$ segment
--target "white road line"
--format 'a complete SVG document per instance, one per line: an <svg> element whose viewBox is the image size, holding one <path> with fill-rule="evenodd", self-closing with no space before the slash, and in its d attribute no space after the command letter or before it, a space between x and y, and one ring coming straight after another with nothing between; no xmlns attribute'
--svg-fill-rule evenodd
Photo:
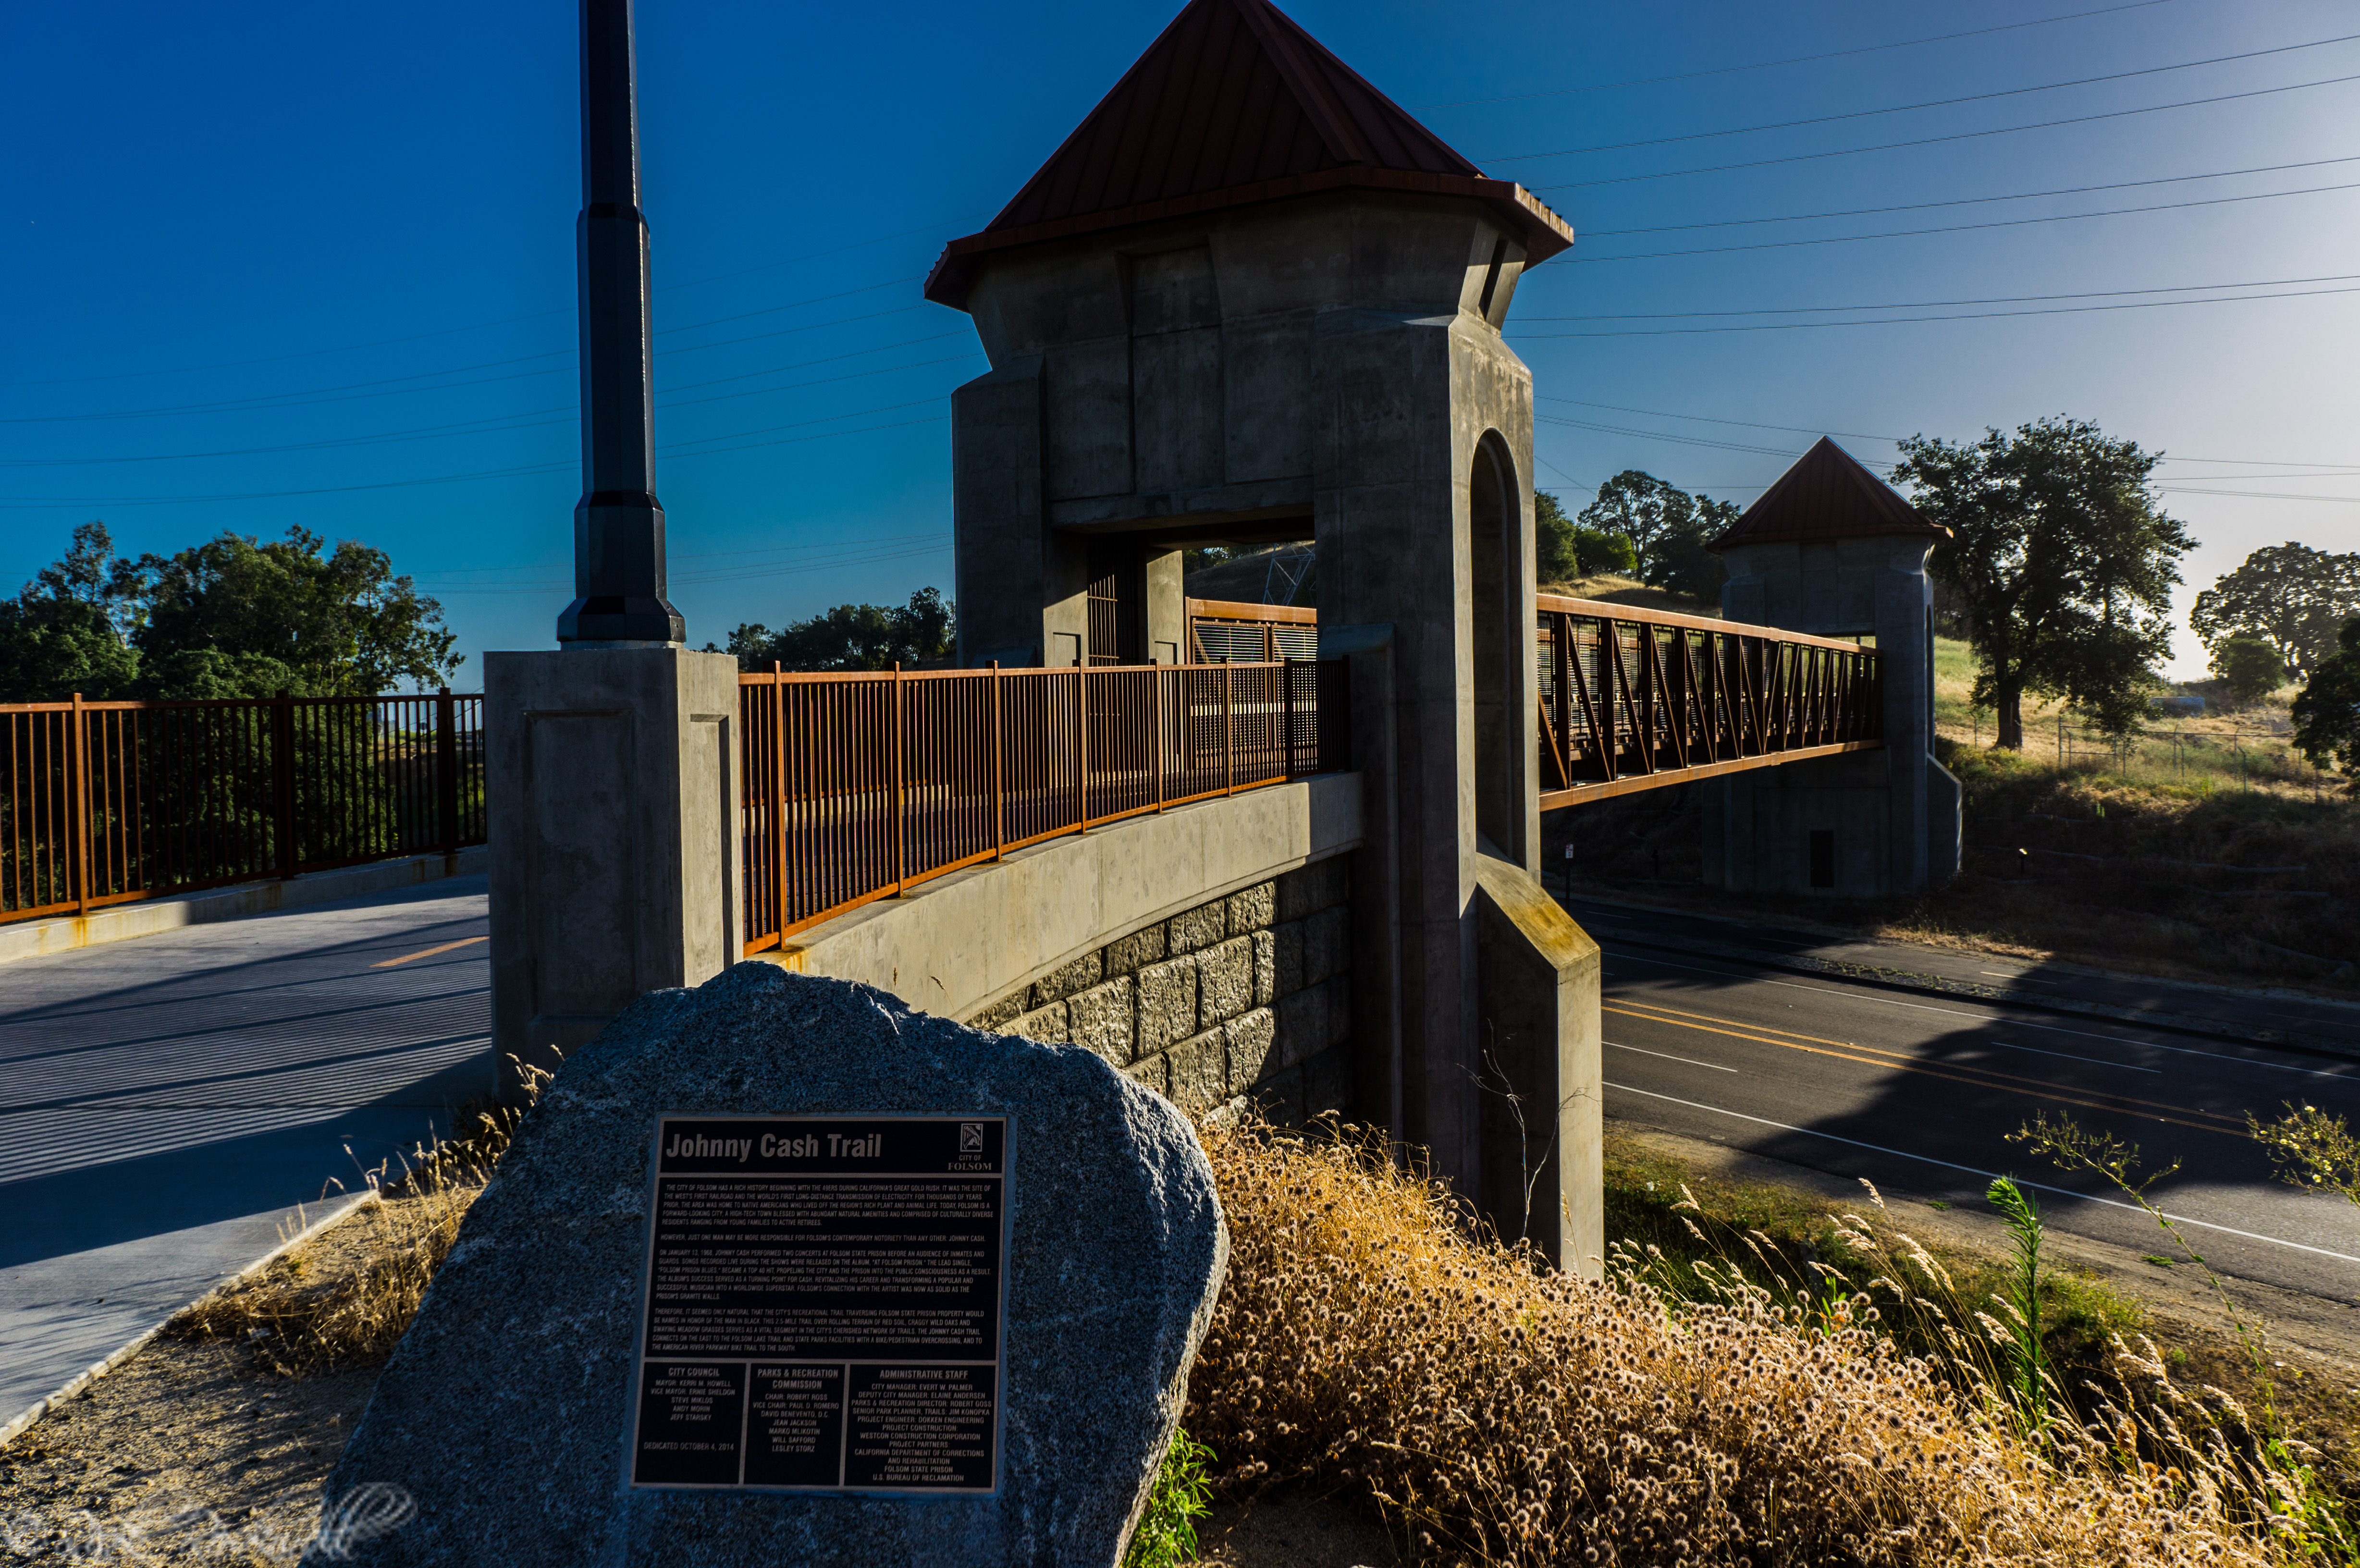
<svg viewBox="0 0 2360 1568"><path fill-rule="evenodd" d="M1847 992L1766 978L1758 975L1718 970L1661 959L1633 956L1634 962L1800 990L1818 995L1831 996L1992 1023L2089 1038L2140 1048L2202 1057L2219 1063L2266 1068L2350 1083L2360 1082L2360 1073L2308 1069L2251 1058L2035 1023L2024 1019L1910 1003L1867 991Z"/></svg>
<svg viewBox="0 0 2360 1568"><path fill-rule="evenodd" d="M2053 1057L2117 1069L2159 1074L2160 1070L2140 1065L2069 1053L2051 1051L2008 1042L1993 1040L1983 1043L2000 1048L2048 1055Z"/></svg>
<svg viewBox="0 0 2360 1568"><path fill-rule="evenodd" d="M1603 1081L1606 1087L1857 1148L1961 1171L1994 1180L2000 1173L1805 1128L1722 1108ZM2176 1223L2294 1249L2360 1265L2360 1258L2168 1213L2165 1216ZM2147 1212L2134 1204L2091 1195L2010 1176L2018 1185L2071 1199L2143 1214Z"/></svg>
<svg viewBox="0 0 2360 1568"><path fill-rule="evenodd" d="M1611 1048L1655 1057L1662 1059L1737 1074L1739 1070L1732 1067L1689 1059L1623 1045L1611 1041L1602 1041Z"/></svg>

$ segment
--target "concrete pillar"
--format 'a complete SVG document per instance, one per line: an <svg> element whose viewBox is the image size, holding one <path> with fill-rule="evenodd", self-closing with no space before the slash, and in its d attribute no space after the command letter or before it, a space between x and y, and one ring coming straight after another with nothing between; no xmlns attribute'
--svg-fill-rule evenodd
<svg viewBox="0 0 2360 1568"><path fill-rule="evenodd" d="M1184 552L1176 550L1149 549L1143 561L1145 604L1145 658L1149 663L1174 664L1186 662L1188 643L1183 567Z"/></svg>
<svg viewBox="0 0 2360 1568"><path fill-rule="evenodd" d="M661 647L486 654L486 800L490 856L490 940L496 1058L503 1097L516 1096L521 1064L548 1071L648 990L698 985L735 960L742 949L737 664L731 656Z"/></svg>
<svg viewBox="0 0 2360 1568"><path fill-rule="evenodd" d="M1871 634L1880 654L1885 749L1789 764L1706 781L1702 790L1704 880L1729 890L1873 898L1939 885L1958 868L1961 795L1958 781L1934 759L1931 590L1925 568L1933 542L1924 530L1826 539L1791 537L1721 546L1731 574L1722 590L1723 614L1731 620L1823 636ZM1835 866L1832 886L1813 884L1811 848L1814 834L1824 835Z"/></svg>
<svg viewBox="0 0 2360 1568"><path fill-rule="evenodd" d="M1480 862L1477 914L1481 1094L1481 1206L1505 1241L1527 1241L1565 1269L1595 1279L1603 1271L1601 949L1527 872L1487 855Z"/></svg>

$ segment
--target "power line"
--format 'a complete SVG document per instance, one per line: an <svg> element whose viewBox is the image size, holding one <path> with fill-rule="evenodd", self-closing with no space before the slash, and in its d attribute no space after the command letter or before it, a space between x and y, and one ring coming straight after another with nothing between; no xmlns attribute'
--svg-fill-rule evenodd
<svg viewBox="0 0 2360 1568"><path fill-rule="evenodd" d="M2360 74L2123 110L2104 112L2043 122L1917 138L1858 147L1798 154L1721 165L1529 187L1537 193L1769 167L2066 126L2196 106L2202 106L2359 81Z"/></svg>
<svg viewBox="0 0 2360 1568"><path fill-rule="evenodd" d="M1497 156L1480 161L1493 164L1635 148L1829 124L1987 101L2155 75L2329 46L2360 39L2360 33L2275 48L2072 80L1930 101L1745 126L1546 152Z"/></svg>
<svg viewBox="0 0 2360 1568"><path fill-rule="evenodd" d="M0 388L80 384L243 367L398 344L574 313L563 308L382 339L231 362L83 376L0 383ZM661 293L698 287L836 255L917 234L953 226L982 214L972 212L817 252L703 278L664 285L655 291Z"/></svg>
<svg viewBox="0 0 2360 1568"><path fill-rule="evenodd" d="M1905 49L2043 26L2151 7L2168 0L2137 0L2133 4L1890 43L1677 74L1512 95L1417 106L1417 112L1564 96L1636 86L1660 84Z"/></svg>
<svg viewBox="0 0 2360 1568"><path fill-rule="evenodd" d="M1703 247L1680 251L1572 258L1575 264L1601 264L1641 259L1658 259L1907 237L1916 237L2124 215L2130 215L2360 189L2360 181L2285 191L2255 193L2070 214L2057 214L1864 234L1807 237L1745 245Z"/></svg>
<svg viewBox="0 0 2360 1568"><path fill-rule="evenodd" d="M1560 321L1682 319L1780 314L1812 314L1850 310L1938 309L1975 305L2038 302L2235 289L2291 287L2303 284L2360 280L2360 274L2351 274L2224 283L2015 297L1995 297L1923 301L1751 310L1560 317L1521 317L1521 321Z"/></svg>
<svg viewBox="0 0 2360 1568"><path fill-rule="evenodd" d="M1826 436L1896 444L1907 438L1890 435L1845 431L1816 427L1798 427L1644 408L1541 395L1537 400L1644 416L1814 436ZM2322 460L2300 461L2278 461L2241 458L2217 459L2164 454L2159 460L2166 463L2196 463L2240 464L2261 467L2319 467L2348 470L2360 465L2333 463ZM1755 448L1747 450L1766 452L1772 449ZM1874 466L1892 466L1885 463L1871 463Z"/></svg>
<svg viewBox="0 0 2360 1568"><path fill-rule="evenodd" d="M2201 299L2143 301L2029 310L1980 311L1937 315L1863 318L1846 321L1803 322L1767 322L1740 325L1616 330L1601 332L1515 333L1517 341L1535 341L1676 335L1703 335L1753 332L1794 331L1998 319L2196 306L2232 302L2291 299L2360 292L2360 287L2326 289L2295 290L2267 294L2228 295Z"/></svg>
<svg viewBox="0 0 2360 1568"><path fill-rule="evenodd" d="M920 534L879 537L852 543L834 541L814 544L777 545L738 550L685 553L669 550L669 561L738 559L749 556L834 552L923 541L938 541L951 536L937 531ZM563 562L544 561L507 565L446 569L462 572L551 572L567 570Z"/></svg>
<svg viewBox="0 0 2360 1568"><path fill-rule="evenodd" d="M1584 240L1727 227L1823 220L2038 199L2070 194L2087 193L2314 168L2360 161L2360 157L2344 157L2227 171L2160 178L2037 191L1805 214L1738 219L1611 231L1584 229L1580 236Z"/></svg>
<svg viewBox="0 0 2360 1568"><path fill-rule="evenodd" d="M570 405L399 431L259 447L127 457L54 458L0 460L0 468L30 468L176 461L337 449L392 443L414 440L453 439L488 434L502 434L560 424L576 424L576 406ZM780 393L954 363L974 357L980 349L967 354L790 384L678 402L660 398L659 409ZM751 374L770 375L798 367L790 365ZM514 424L509 420L540 419L536 424ZM563 419L539 419L542 415L563 415Z"/></svg>
<svg viewBox="0 0 2360 1568"><path fill-rule="evenodd" d="M407 394L456 389L543 375L571 372L572 365L549 366L542 370L420 387L397 387L391 383L421 380L433 376L457 374L465 369L486 368L533 359L574 355L570 349L513 361L491 362L487 365L420 373L411 376L299 393L275 393L202 404L99 413L0 418L0 424L76 423L156 417L176 417L189 413L256 412ZM674 354L804 332L909 312L923 307L912 306L850 318L841 318L785 330L669 351ZM775 372L774 368L729 377L686 385L694 388ZM861 350L831 358L841 359L876 352L907 343ZM955 332L908 342L916 343L961 333ZM352 389L389 386L390 390L372 391ZM334 392L346 392L346 396L326 396ZM826 359L803 363L829 363Z"/></svg>
<svg viewBox="0 0 2360 1568"><path fill-rule="evenodd" d="M87 506L120 507L129 506L199 504L364 492L566 472L575 465L569 461L402 480L276 491L158 496L0 497L0 506L12 509L77 509ZM867 433L940 421L948 416L937 415L923 419L752 444L764 447ZM676 454L683 459L720 454L716 452L688 452ZM753 446L718 449L727 452L752 450Z"/></svg>

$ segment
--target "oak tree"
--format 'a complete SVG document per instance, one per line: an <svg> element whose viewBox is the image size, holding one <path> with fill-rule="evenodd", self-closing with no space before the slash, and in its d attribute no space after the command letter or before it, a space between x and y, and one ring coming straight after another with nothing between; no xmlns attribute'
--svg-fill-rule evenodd
<svg viewBox="0 0 2360 1568"><path fill-rule="evenodd" d="M2354 789L2360 791L2360 615L2346 621L2339 633L2337 652L2322 661L2292 704L2293 743L2316 767L2336 766L2354 779Z"/></svg>
<svg viewBox="0 0 2360 1568"><path fill-rule="evenodd" d="M2267 643L2299 681L2308 681L2318 665L2335 652L2338 630L2348 618L2360 613L2360 552L2335 554L2290 542L2253 551L2241 565L2196 597L2190 620L2198 636L2214 648L2226 637L2244 635Z"/></svg>
<svg viewBox="0 0 2360 1568"><path fill-rule="evenodd" d="M2059 417L2024 425L2012 434L1991 428L1980 441L1961 445L1918 434L1903 441L1894 478L1911 486L1917 509L1953 535L1932 554L1930 571L1955 592L1980 668L1972 701L1996 713L1999 746L2021 749L2023 699L2027 692L2063 698L2103 730L2127 734L2144 716L2159 679L2155 667L2169 656L2168 610L2180 557L2195 545L2182 525L2158 509L2148 480L2160 458L2130 441L2108 437L2092 422Z"/></svg>
<svg viewBox="0 0 2360 1568"><path fill-rule="evenodd" d="M1596 499L1578 516L1581 525L1629 539L1635 552L1638 576L1650 586L1707 603L1716 601L1727 571L1706 546L1735 522L1741 511L1734 504L1690 495L1643 471L1626 470L1610 479L1598 489Z"/></svg>
<svg viewBox="0 0 2360 1568"><path fill-rule="evenodd" d="M944 657L955 647L955 607L933 586L914 592L906 606L843 604L791 625L777 634L762 624L741 624L729 637L727 651L738 656L742 670L768 670L774 662L790 671L881 670L899 663L908 669Z"/></svg>

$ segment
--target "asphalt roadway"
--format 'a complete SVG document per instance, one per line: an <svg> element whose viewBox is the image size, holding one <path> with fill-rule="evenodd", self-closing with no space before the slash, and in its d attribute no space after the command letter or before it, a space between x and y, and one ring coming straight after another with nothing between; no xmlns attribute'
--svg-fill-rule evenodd
<svg viewBox="0 0 2360 1568"><path fill-rule="evenodd" d="M0 1426L268 1251L302 1223L365 1189L366 1173L440 1133L447 1108L491 1086L485 883L481 876L0 964Z"/></svg>
<svg viewBox="0 0 2360 1568"><path fill-rule="evenodd" d="M1857 943L1575 898L1568 907L1604 948L1605 1113L1609 1117L1726 1144L1765 1157L1973 1207L1999 1172L2034 1188L2050 1227L2162 1257L2174 1251L2155 1223L2096 1177L2068 1174L2006 1137L2043 1111L2137 1145L2142 1176L2180 1164L2147 1191L2220 1272L2360 1305L2360 1209L2335 1196L2302 1192L2276 1180L2265 1150L2245 1133L2246 1113L2273 1119L2288 1103L2315 1105L2360 1124L2360 1011L2332 1003L2169 986L1888 944ZM2040 979L2047 992L2197 1020L2188 1029L2095 1018L2026 1001L1988 1001L1794 971L1772 961L1800 953L1933 974L1964 965L2006 983ZM2247 1022L2286 1013L2279 1026L2355 1044L2355 1056L2253 1044L2203 1034L2205 1014Z"/></svg>

